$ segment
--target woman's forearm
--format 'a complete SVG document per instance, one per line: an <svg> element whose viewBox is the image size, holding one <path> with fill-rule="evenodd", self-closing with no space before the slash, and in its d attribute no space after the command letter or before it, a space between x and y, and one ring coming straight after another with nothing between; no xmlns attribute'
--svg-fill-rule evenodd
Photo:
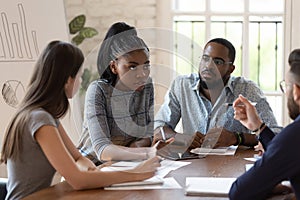
<svg viewBox="0 0 300 200"><path fill-rule="evenodd" d="M148 154L147 148L131 148L115 145L111 144L104 148L101 155L101 160L107 161L116 160L144 160L148 158L149 157Z"/></svg>

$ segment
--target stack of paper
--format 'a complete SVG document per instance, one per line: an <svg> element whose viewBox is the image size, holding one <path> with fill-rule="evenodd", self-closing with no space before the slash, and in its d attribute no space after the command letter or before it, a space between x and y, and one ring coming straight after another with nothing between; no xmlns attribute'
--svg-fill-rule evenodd
<svg viewBox="0 0 300 200"><path fill-rule="evenodd" d="M130 182L118 184L115 184L109 187L106 187L103 189L108 190L139 190L158 189L181 189L181 187L176 180L172 177L165 178L163 179L157 177L157 176L150 179L153 179L151 180L148 179L148 180L137 182Z"/></svg>
<svg viewBox="0 0 300 200"><path fill-rule="evenodd" d="M192 149L191 152L192 153L200 155L234 155L236 151L237 147L238 146L231 146L227 147L222 147L213 149L211 148L203 148L203 147Z"/></svg>
<svg viewBox="0 0 300 200"><path fill-rule="evenodd" d="M236 179L237 178L231 178L211 177L187 177L186 180L186 185L185 194L188 195L210 196L227 196L232 184Z"/></svg>
<svg viewBox="0 0 300 200"><path fill-rule="evenodd" d="M112 185L103 189L108 190L134 190L155 189L180 189L181 187L173 177L163 178L165 176L171 171L177 169L186 165L190 164L190 162L175 161L169 160L165 160L161 161L161 167L158 168L155 176L146 180L142 181L130 182L115 184ZM122 162L117 162L112 164L112 165L104 167L99 170L103 171L124 171L132 169L142 162L138 162L120 161Z"/></svg>
<svg viewBox="0 0 300 200"><path fill-rule="evenodd" d="M109 187L120 187L125 186L123 187L131 186L135 186L140 185L138 186L145 185L162 185L164 181L162 180L164 179L157 176L154 176L154 177L147 179L143 181L129 182L114 184Z"/></svg>

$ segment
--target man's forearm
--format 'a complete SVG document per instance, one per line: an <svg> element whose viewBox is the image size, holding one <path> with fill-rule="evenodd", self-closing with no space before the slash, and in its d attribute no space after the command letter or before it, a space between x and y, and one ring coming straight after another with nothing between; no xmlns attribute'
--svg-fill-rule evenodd
<svg viewBox="0 0 300 200"><path fill-rule="evenodd" d="M243 133L244 139L243 145L242 143L241 145L254 147L255 146L258 144L258 141L255 134Z"/></svg>

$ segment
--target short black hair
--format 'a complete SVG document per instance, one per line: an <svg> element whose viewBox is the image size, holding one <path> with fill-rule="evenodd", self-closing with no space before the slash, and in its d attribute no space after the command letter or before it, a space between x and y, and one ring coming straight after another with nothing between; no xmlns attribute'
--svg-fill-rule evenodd
<svg viewBox="0 0 300 200"><path fill-rule="evenodd" d="M228 56L231 62L234 63L235 59L236 52L235 48L232 44L232 43L227 40L223 38L213 38L215 39L211 39L207 44L212 42L220 44L226 47L229 51L229 52Z"/></svg>
<svg viewBox="0 0 300 200"><path fill-rule="evenodd" d="M290 65L295 62L300 62L300 49L294 49L289 55L288 61L289 65Z"/></svg>
<svg viewBox="0 0 300 200"><path fill-rule="evenodd" d="M288 62L290 66L290 69L289 71L293 76L295 82L296 80L297 84L300 84L300 49L294 49L289 55Z"/></svg>

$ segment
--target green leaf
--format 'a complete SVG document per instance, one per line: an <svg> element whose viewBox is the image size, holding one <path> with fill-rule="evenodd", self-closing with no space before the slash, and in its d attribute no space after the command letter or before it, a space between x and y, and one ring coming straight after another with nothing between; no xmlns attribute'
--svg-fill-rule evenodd
<svg viewBox="0 0 300 200"><path fill-rule="evenodd" d="M81 30L84 26L86 19L85 15L80 15L76 17L69 23L69 30L71 34L74 34Z"/></svg>
<svg viewBox="0 0 300 200"><path fill-rule="evenodd" d="M90 70L88 69L84 69L84 71L82 77L82 82L81 84L83 89L86 90L90 82L91 74Z"/></svg>
<svg viewBox="0 0 300 200"><path fill-rule="evenodd" d="M79 35L83 36L85 38L91 38L96 35L98 34L97 30L93 28L89 27L85 27L81 29L79 33Z"/></svg>
<svg viewBox="0 0 300 200"><path fill-rule="evenodd" d="M73 37L71 42L76 45L78 46L78 45L82 43L85 38L81 35L80 34L76 35L75 37Z"/></svg>
<svg viewBox="0 0 300 200"><path fill-rule="evenodd" d="M99 78L99 76L98 72L93 72L89 69L85 68L82 76L82 80L81 84L80 93L81 95L85 95L87 89L90 83L98 78Z"/></svg>

